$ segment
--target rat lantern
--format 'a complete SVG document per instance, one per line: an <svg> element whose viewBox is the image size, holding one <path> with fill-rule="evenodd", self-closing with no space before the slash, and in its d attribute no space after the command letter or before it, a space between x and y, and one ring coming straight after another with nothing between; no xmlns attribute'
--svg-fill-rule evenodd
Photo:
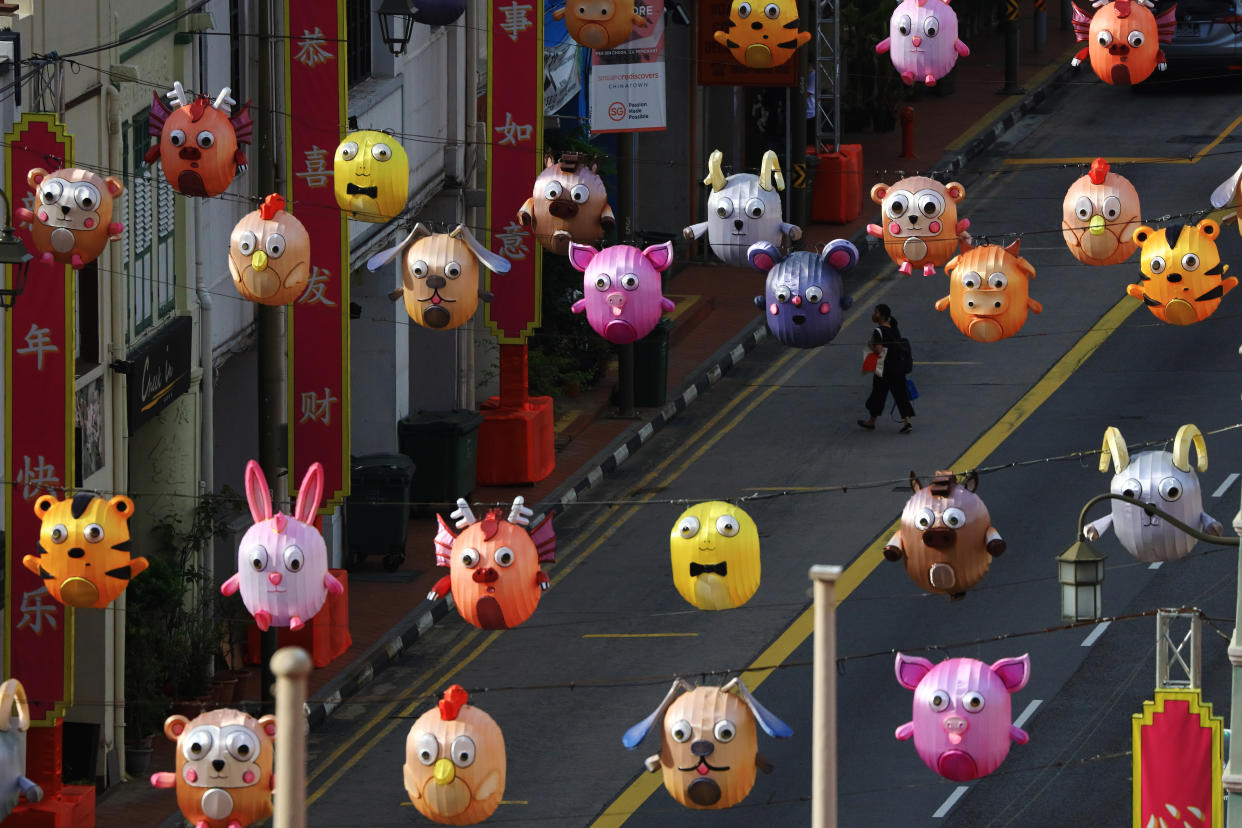
<svg viewBox="0 0 1242 828"><path fill-rule="evenodd" d="M438 514L439 529L435 537L437 565L450 568L450 574L440 579L427 596L431 600L439 599L451 590L456 608L464 620L480 629L507 629L518 626L532 615L550 582L540 565L554 562L556 538L550 516L544 518L533 529L527 530L532 512L520 496L515 498L507 519L499 509L489 510L482 520L475 517L464 499L457 499L457 508L451 515L461 533L455 535Z"/></svg>
<svg viewBox="0 0 1242 828"><path fill-rule="evenodd" d="M587 245L571 243L569 257L571 266L584 273L583 287L584 297L573 303L571 310L575 313L586 313L588 324L600 335L614 344L627 344L643 338L655 328L663 312L673 310L676 305L662 294L661 272L672 263L674 245L669 241L643 250L627 245L615 245L600 252Z"/></svg>
<svg viewBox="0 0 1242 828"><path fill-rule="evenodd" d="M1094 15L1088 15L1073 3L1073 24L1077 40L1089 42L1070 62L1075 68L1089 55L1091 68L1103 82L1114 85L1128 85L1137 84L1148 78L1157 68L1163 71L1167 67L1165 55L1159 44L1171 42L1176 28L1176 2L1156 17L1149 6L1155 6L1150 0L1096 0Z"/></svg>
<svg viewBox="0 0 1242 828"><path fill-rule="evenodd" d="M955 181L945 185L927 177L913 176L899 180L892 185L876 184L871 191L871 199L882 207L884 225L868 224L867 233L883 240L886 251L904 275L910 275L914 267L921 267L924 276L934 275L937 266L943 266L957 251L959 239L968 240L967 230L971 224L968 219L957 220L957 205L964 197L964 187Z"/></svg>
<svg viewBox="0 0 1242 828"><path fill-rule="evenodd" d="M821 255L807 250L795 252L786 257L774 246L766 242L757 243L750 248L750 261L755 268L767 273L764 296L754 298L756 306L766 309L768 328L780 342L794 347L807 348L824 345L835 337L842 327L844 310L852 305L852 298L844 294L843 273L854 267L859 257L857 249L848 241L837 239L825 246Z"/></svg>
<svg viewBox="0 0 1242 828"><path fill-rule="evenodd" d="M953 322L963 334L979 342L993 342L1017 334L1025 323L1029 311L1042 312L1042 305L1029 296L1029 282L1035 275L1034 266L1018 255L1020 242L1016 240L1004 248L996 245L972 247L963 240L961 253L946 264L945 269L950 279L950 295L935 302L935 310L942 311L948 308Z"/></svg>
<svg viewBox="0 0 1242 828"><path fill-rule="evenodd" d="M565 22L566 28L572 39L584 47L598 51L612 49L629 40L635 26L642 26L648 21L636 12L633 0L567 0L565 6L553 11L553 19Z"/></svg>
<svg viewBox="0 0 1242 828"><path fill-rule="evenodd" d="M958 21L956 13L947 2L940 0L903 0L895 8L890 19L890 36L875 46L877 54L889 53L893 64L905 84L912 85L918 80L929 86L934 86L938 80L952 70L959 56L969 56L970 50L958 37Z"/></svg>
<svg viewBox="0 0 1242 828"><path fill-rule="evenodd" d="M1222 263L1216 243L1220 231L1218 223L1207 218L1193 227L1186 225L1173 225L1157 230L1141 225L1133 231L1133 239L1140 247L1140 282L1127 286L1127 294L1143 301L1154 316L1170 324L1187 325L1201 321L1212 315L1220 305L1222 297L1239 283L1236 277L1225 277L1229 266Z"/></svg>
<svg viewBox="0 0 1242 828"><path fill-rule="evenodd" d="M148 133L159 141L146 152L144 160L148 165L159 158L165 178L175 191L188 196L216 196L227 190L237 173L245 171L248 162L239 144L249 143L252 125L248 101L234 114L230 109L236 102L229 97L230 87L224 87L215 100L201 95L191 101L180 82L175 82L173 91L166 95L179 106L172 111L156 93L150 110Z"/></svg>
<svg viewBox="0 0 1242 828"><path fill-rule="evenodd" d="M41 578L49 594L64 605L79 608L105 608L126 589L131 579L147 569L148 560L130 555L130 535L128 523L134 508L133 500L120 494L107 501L88 492L78 492L71 499L57 500L53 495L42 495L35 501L34 512L42 522L38 545L41 554L24 556L22 565Z"/></svg>
<svg viewBox="0 0 1242 828"><path fill-rule="evenodd" d="M792 730L757 701L739 678L734 678L722 686L702 686L693 688L681 678L675 681L661 703L649 716L626 731L621 742L627 749L635 749L653 727L658 725L661 736L661 751L645 759L644 765L650 773L662 768L664 785L672 797L683 806L694 809L721 809L731 807L744 800L754 785L757 769L769 774L773 766L758 753L756 724L771 738L790 738Z"/></svg>
<svg viewBox="0 0 1242 828"><path fill-rule="evenodd" d="M288 304L303 294L309 281L310 237L303 224L285 209L285 199L276 193L266 197L260 209L246 215L236 225L230 238L229 267L235 287L242 296L251 301L274 306Z"/></svg>
<svg viewBox="0 0 1242 828"><path fill-rule="evenodd" d="M926 766L947 780L965 782L986 776L998 768L1007 756L1011 740L1025 745L1029 739L1027 732L1012 724L1011 695L1026 686L1030 675L1029 655L1002 659L989 665L971 658L952 658L933 666L929 660L897 653L895 663L896 678L902 686L914 691L912 720L897 727L895 735L900 740L913 739L916 750Z"/></svg>
<svg viewBox="0 0 1242 828"><path fill-rule="evenodd" d="M713 36L716 41L727 49L738 62L750 68L765 69L782 66L791 59L796 51L811 40L810 31L798 31L800 21L797 0L733 0L730 10L728 31L716 31Z"/></svg>
<svg viewBox="0 0 1242 828"><path fill-rule="evenodd" d="M424 713L415 721L407 735L403 771L404 786L414 806L425 817L439 824L470 825L487 820L500 804L506 783L506 756L503 735L498 725L487 713L468 703L468 692L459 685L452 685L433 709Z"/></svg>
<svg viewBox="0 0 1242 828"><path fill-rule="evenodd" d="M30 724L30 712L24 687L17 679L11 678L0 684L0 821L6 819L18 805L20 797L24 796L28 803L38 803L43 797L42 788L26 776L27 735Z"/></svg>
<svg viewBox="0 0 1242 828"><path fill-rule="evenodd" d="M732 266L743 267L748 266L748 249L757 242L767 242L780 249L787 239L797 242L803 234L799 227L783 221L780 193L786 188L776 152L769 150L763 154L760 174L740 173L725 178L721 167L723 155L718 149L709 156L709 174L703 183L711 187L707 205L709 219L685 228L682 233L688 242L706 235L711 249L720 260Z"/></svg>
<svg viewBox="0 0 1242 828"><path fill-rule="evenodd" d="M991 524L987 508L975 492L978 482L977 473L969 472L960 483L951 471L938 471L926 487L912 471L909 482L914 492L903 509L900 528L884 548L885 557L892 561L904 561L908 576L926 592L952 595L955 599L961 598L986 575L992 558L1003 554L1007 544Z"/></svg>
<svg viewBox="0 0 1242 828"><path fill-rule="evenodd" d="M218 709L206 712L191 720L182 715L171 716L164 722L164 734L176 744L176 773L161 772L151 775L151 784L158 788L176 788L179 809L185 818L197 828L244 828L273 814L272 794L274 786L273 766L276 719L269 714L257 720L243 712L230 709Z"/></svg>
<svg viewBox="0 0 1242 828"><path fill-rule="evenodd" d="M350 132L336 149L333 167L333 185L337 204L351 219L368 222L386 222L398 215L406 204L409 187L409 162L406 152L398 139L386 133L372 130Z"/></svg>
<svg viewBox="0 0 1242 828"><path fill-rule="evenodd" d="M1222 524L1204 511L1200 483L1195 470L1206 471L1208 464L1204 437L1196 426L1187 423L1179 429L1174 439L1173 451L1145 451L1131 458L1122 435L1116 427L1110 427L1105 431L1099 469L1107 474L1111 460L1115 471L1109 490L1114 494L1121 494L1158 507L1188 525L1208 534L1220 536L1223 530ZM1118 500L1111 500L1111 514L1085 525L1083 535L1093 543L1112 526L1121 545L1137 560L1148 563L1176 560L1185 557L1196 546L1197 540L1154 514L1149 515L1140 507ZM1198 462L1192 467L1189 455L1193 445Z"/></svg>
<svg viewBox="0 0 1242 828"><path fill-rule="evenodd" d="M1131 183L1121 175L1110 171L1108 161L1098 157L1092 164L1089 173L1075 181L1068 190L1063 201L1063 237L1072 254L1081 262L1091 265L1110 265L1126 261L1138 246L1132 234L1141 221L1139 196Z"/></svg>
<svg viewBox="0 0 1242 828"><path fill-rule="evenodd" d="M416 324L436 330L447 330L459 327L473 316L480 300L491 302L492 294L482 288L479 273L480 264L496 273L507 273L511 266L508 260L486 249L473 236L465 225L460 225L448 234L435 234L420 222L399 245L376 254L367 261L367 269L373 272L390 262L408 245L402 272L402 287L389 294L393 300L403 297L407 313Z"/></svg>
<svg viewBox="0 0 1242 828"><path fill-rule="evenodd" d="M109 242L119 240L124 225L112 221L114 201L124 189L120 179L112 176L105 178L85 169L70 168L49 172L41 168L32 168L27 175L28 184L34 192L35 211L23 207L13 210L16 221L31 223L31 238L43 264L62 263L79 269L98 258Z"/></svg>
<svg viewBox="0 0 1242 828"><path fill-rule="evenodd" d="M711 501L693 505L679 517L670 534L670 549L674 585L684 599L698 608L706 610L723 610L741 606L751 598L760 584L761 565L759 537L755 523L744 510L726 502Z"/></svg>
<svg viewBox="0 0 1242 828"><path fill-rule="evenodd" d="M343 585L329 572L326 545L321 533L312 525L322 497L324 474L322 464L312 462L299 488L293 517L273 510L270 493L261 468L252 460L247 463L245 474L245 491L254 523L244 535L238 549L238 571L220 586L222 594L229 597L240 590L244 604L262 631L274 626L299 630L320 611L329 593L339 596L344 590Z"/></svg>
<svg viewBox="0 0 1242 828"><path fill-rule="evenodd" d="M527 199L518 212L519 221L534 232L535 237L544 248L558 255L566 255L571 241L583 244L601 241L607 231L615 226L615 217L607 199L607 193L594 161L588 164L583 156L574 152L565 152L555 161L550 154L546 160L545 168L535 179L532 197Z"/></svg>

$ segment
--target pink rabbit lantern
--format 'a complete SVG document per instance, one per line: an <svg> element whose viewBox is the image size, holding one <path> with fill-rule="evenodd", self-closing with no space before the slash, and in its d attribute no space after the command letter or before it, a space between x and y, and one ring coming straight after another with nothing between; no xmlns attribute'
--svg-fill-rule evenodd
<svg viewBox="0 0 1242 828"><path fill-rule="evenodd" d="M987 776L999 767L1007 755L1011 739L1024 745L1029 739L1028 734L1012 723L1010 695L1026 685L1030 674L1029 655L1001 659L989 665L971 658L952 658L935 665L926 659L898 653L895 662L896 677L901 685L914 691L913 720L898 727L895 734L898 740L912 739L919 756L931 770L950 781L963 782Z"/></svg>
<svg viewBox="0 0 1242 828"><path fill-rule="evenodd" d="M229 597L240 589L243 602L261 630L276 626L299 630L320 611L329 593L339 596L344 587L328 570L327 548L322 536L312 525L322 497L324 473L321 463L313 463L307 471L298 492L294 516L273 512L270 492L258 462L250 459L245 470L245 489L254 524L244 535L238 550L238 572L221 585L221 593Z"/></svg>
<svg viewBox="0 0 1242 828"><path fill-rule="evenodd" d="M574 268L584 273L584 298L575 302L571 308L574 313L585 312L591 328L613 344L627 344L646 336L654 329L663 312L674 310L674 303L663 296L660 272L668 268L673 258L672 241L642 249L626 245L618 245L599 251L588 245L570 243L569 260Z"/></svg>
<svg viewBox="0 0 1242 828"><path fill-rule="evenodd" d="M930 87L952 70L959 56L969 56L970 50L958 37L958 21L956 13L946 0L903 0L895 8L890 19L890 36L876 45L876 52L882 54L889 51L892 63L908 86L920 80Z"/></svg>

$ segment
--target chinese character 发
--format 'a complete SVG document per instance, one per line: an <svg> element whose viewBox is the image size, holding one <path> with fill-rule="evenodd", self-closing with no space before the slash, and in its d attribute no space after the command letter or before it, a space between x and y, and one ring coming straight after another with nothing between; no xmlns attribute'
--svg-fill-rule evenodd
<svg viewBox="0 0 1242 828"><path fill-rule="evenodd" d="M323 304L330 307L336 307L336 303L330 300L324 292L332 275L330 271L317 265L313 265L306 289L297 302L307 304Z"/></svg>
<svg viewBox="0 0 1242 828"><path fill-rule="evenodd" d="M506 112L506 123L500 126L494 127L494 131L501 133L504 137L497 142L498 145L515 145L519 141L526 141L531 139L533 128L531 124L520 124L514 123L510 112Z"/></svg>
<svg viewBox="0 0 1242 828"><path fill-rule="evenodd" d="M17 481L22 484L22 495L25 500L31 500L42 491L48 490L61 484L54 466L45 462L43 454L38 456L38 462L32 465L31 458L28 454L24 458L24 468L18 472Z"/></svg>
<svg viewBox="0 0 1242 828"><path fill-rule="evenodd" d="M497 8L504 14L504 18L500 25L501 30L507 34L512 41L516 42L520 34L534 25L528 16L533 7L528 4L519 4L515 0L508 5Z"/></svg>
<svg viewBox="0 0 1242 828"><path fill-rule="evenodd" d="M297 41L298 51L294 59L312 68L333 58L332 52L324 46L325 36L320 27L316 27L313 32L304 29L302 38Z"/></svg>
<svg viewBox="0 0 1242 828"><path fill-rule="evenodd" d="M528 251L525 228L515 222L511 221L504 227L504 232L496 234L497 239L501 242L502 248L499 252L504 256L512 260L525 260Z"/></svg>
<svg viewBox="0 0 1242 828"><path fill-rule="evenodd" d="M30 330L25 337L26 347L17 349L15 353L24 355L35 354L37 358L37 370L42 371L45 352L58 352L59 348L51 341L49 328L41 328L32 322Z"/></svg>
<svg viewBox="0 0 1242 828"><path fill-rule="evenodd" d="M57 620L56 615L58 608L57 603L44 603L44 596L50 595L45 585L37 589L23 593L20 606L21 617L16 629L28 628L37 636L42 634L44 620L53 629L57 629Z"/></svg>
<svg viewBox="0 0 1242 828"><path fill-rule="evenodd" d="M314 188L326 186L328 177L333 175L333 171L326 167L327 150L320 148L314 144L311 149L304 151L306 166L304 171L300 171L295 174L303 178L307 186Z"/></svg>
<svg viewBox="0 0 1242 828"><path fill-rule="evenodd" d="M330 389L325 387L322 397L313 391L301 393L301 418L298 423L316 422L326 425L331 425L331 405L339 400L331 395Z"/></svg>

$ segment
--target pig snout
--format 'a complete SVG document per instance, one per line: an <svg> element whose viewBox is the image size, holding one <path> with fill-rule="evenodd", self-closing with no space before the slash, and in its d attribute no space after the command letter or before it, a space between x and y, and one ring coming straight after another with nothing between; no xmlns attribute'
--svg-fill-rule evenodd
<svg viewBox="0 0 1242 828"><path fill-rule="evenodd" d="M952 744L957 745L961 743L969 727L969 723L963 718L959 716L950 716L942 720L942 726L946 733L947 737Z"/></svg>
<svg viewBox="0 0 1242 828"><path fill-rule="evenodd" d="M1004 293L997 291L966 291L963 296L963 304L969 313L982 316L1000 315L1008 308L1008 298Z"/></svg>
<svg viewBox="0 0 1242 828"><path fill-rule="evenodd" d="M575 217L579 211L579 206L571 201L561 199L557 199L549 204L548 210L551 215L559 219L569 220Z"/></svg>
<svg viewBox="0 0 1242 828"><path fill-rule="evenodd" d="M479 583L490 583L498 580L499 576L495 569L489 567L485 567L475 571L472 575L472 581Z"/></svg>
<svg viewBox="0 0 1242 828"><path fill-rule="evenodd" d="M607 295L605 301L611 308L614 316L620 316L626 303L626 298L625 294L618 292L614 292Z"/></svg>
<svg viewBox="0 0 1242 828"><path fill-rule="evenodd" d="M922 536L924 542L928 547L939 550L950 547L956 542L956 531L948 528L932 528L925 531Z"/></svg>

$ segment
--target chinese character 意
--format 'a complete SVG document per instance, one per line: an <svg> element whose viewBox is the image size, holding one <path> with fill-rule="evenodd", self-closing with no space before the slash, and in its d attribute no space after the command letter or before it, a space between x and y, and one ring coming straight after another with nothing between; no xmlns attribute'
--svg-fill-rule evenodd
<svg viewBox="0 0 1242 828"><path fill-rule="evenodd" d="M515 145L519 141L526 141L531 139L533 128L531 124L520 124L514 123L510 112L506 112L506 120L504 125L493 127L495 131L505 136L498 141L496 145Z"/></svg>
<svg viewBox="0 0 1242 828"><path fill-rule="evenodd" d="M331 395L330 389L325 387L322 397L313 391L301 393L301 415L300 424L310 421L327 425L331 425L331 405L339 400Z"/></svg>
<svg viewBox="0 0 1242 828"><path fill-rule="evenodd" d="M497 239L501 242L502 248L499 252L504 256L512 260L525 260L528 251L525 228L515 222L511 221L504 227L504 232L496 234Z"/></svg>
<svg viewBox="0 0 1242 828"><path fill-rule="evenodd" d="M25 337L26 347L17 349L15 353L23 355L35 354L37 358L37 367L38 371L43 371L44 356L45 352L55 352L60 350L52 341L50 337L50 328L40 328L33 322Z"/></svg>
<svg viewBox="0 0 1242 828"><path fill-rule="evenodd" d="M38 455L38 462L32 465L30 455L24 455L24 467L17 475L17 480L22 486L22 495L25 500L31 500L43 490L49 490L61 483L55 469L52 464L46 463L43 455Z"/></svg>
<svg viewBox="0 0 1242 828"><path fill-rule="evenodd" d="M296 173L296 175L303 178L307 186L314 188L326 186L328 177L334 172L326 167L327 150L320 148L314 144L311 149L304 151L306 166L304 170Z"/></svg>
<svg viewBox="0 0 1242 828"><path fill-rule="evenodd" d="M329 299L324 292L332 275L330 271L317 265L313 265L306 289L297 302L307 304L323 304L330 307L336 307L336 303Z"/></svg>
<svg viewBox="0 0 1242 828"><path fill-rule="evenodd" d="M298 50L294 59L312 68L333 58L332 52L324 44L326 37L318 25L313 32L304 29L302 38L298 39L297 44Z"/></svg>
<svg viewBox="0 0 1242 828"><path fill-rule="evenodd" d="M504 17L500 25L501 30L505 32L512 41L516 42L520 34L533 26L528 14L534 8L529 4L520 4L513 0L510 5L498 7L498 11L503 12Z"/></svg>
<svg viewBox="0 0 1242 828"><path fill-rule="evenodd" d="M57 629L57 617L58 605L54 603L44 603L44 596L50 595L45 585L35 590L23 593L20 606L21 617L16 629L28 628L37 636L42 634L44 620L53 629Z"/></svg>

